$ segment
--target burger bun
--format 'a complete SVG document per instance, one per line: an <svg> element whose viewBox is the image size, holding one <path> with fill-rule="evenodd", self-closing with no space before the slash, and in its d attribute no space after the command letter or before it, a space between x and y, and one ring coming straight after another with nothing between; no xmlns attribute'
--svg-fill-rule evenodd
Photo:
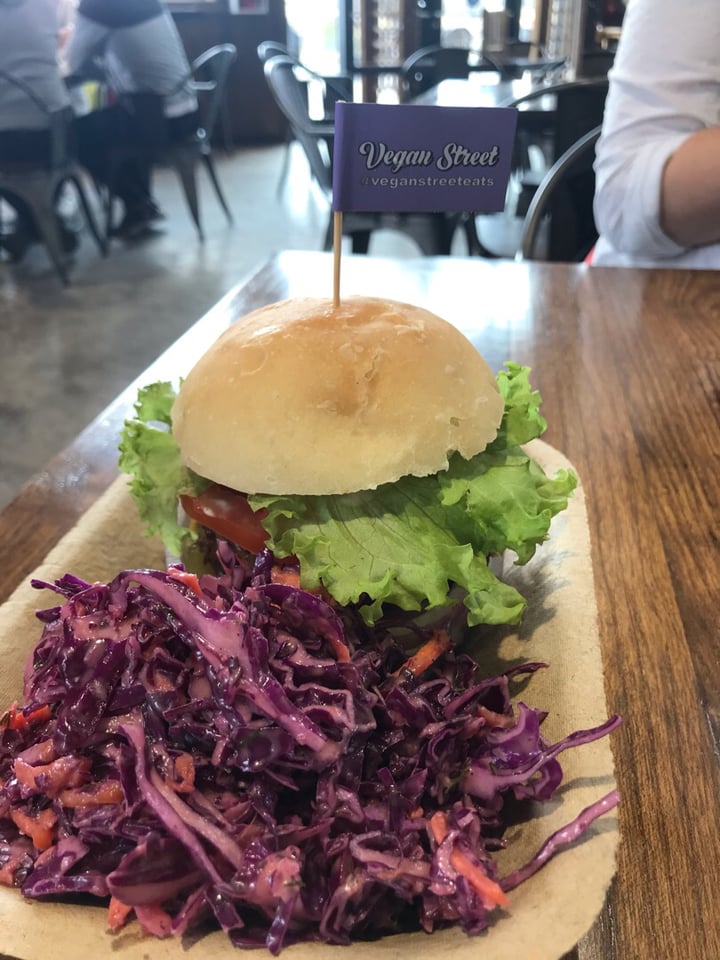
<svg viewBox="0 0 720 960"><path fill-rule="evenodd" d="M380 298L354 297L335 302L316 298L284 300L259 309L234 322L198 361L182 384L173 409L173 431L186 466L206 478L247 493L322 495L372 489L406 475L425 476L445 469L454 450L467 459L482 451L495 436L505 408L492 372L482 356L456 327L421 307Z"/></svg>

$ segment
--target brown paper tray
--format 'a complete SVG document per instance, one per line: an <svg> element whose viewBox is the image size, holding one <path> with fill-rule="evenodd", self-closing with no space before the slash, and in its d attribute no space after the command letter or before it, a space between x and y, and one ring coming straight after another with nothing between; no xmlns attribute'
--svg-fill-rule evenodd
<svg viewBox="0 0 720 960"><path fill-rule="evenodd" d="M553 741L577 729L594 726L607 718L585 501L580 487L566 512L554 520L551 537L526 567L511 567L503 573L528 599L528 611L519 632L493 631L479 658L493 674L520 660L547 660L552 668L535 674L521 696L528 704L551 711L543 727L545 738ZM345 956L360 960L405 960L410 953L418 960L477 960L558 960L589 930L603 905L606 891L614 873L618 833L616 817L611 813L595 823L574 847L560 854L510 896L510 910L479 938L468 938L458 929L395 936L346 948L312 944L289 947L281 954L289 960L336 960ZM215 933L192 945L171 939L162 941L143 936L135 923L114 936L106 932L105 908L26 901L17 891L0 887L0 951L19 960L75 960L79 957L148 960L237 958L237 952L222 933ZM143 537L122 477L48 556L32 576L49 581L69 572L89 580L108 580L123 568L163 565L161 546ZM614 787L612 754L607 738L560 755L566 776L553 801L538 808L539 817L512 829L510 848L501 857L501 874L523 863L538 849L544 839ZM21 586L0 610L0 705L5 706L20 693L24 661L41 633L33 610L53 603L52 596L31 590L29 583ZM570 465L560 453L540 441L533 441L532 453L548 472Z"/></svg>

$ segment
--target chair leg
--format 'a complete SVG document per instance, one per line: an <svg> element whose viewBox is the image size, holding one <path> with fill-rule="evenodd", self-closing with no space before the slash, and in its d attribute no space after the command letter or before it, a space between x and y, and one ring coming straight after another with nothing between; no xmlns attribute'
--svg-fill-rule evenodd
<svg viewBox="0 0 720 960"><path fill-rule="evenodd" d="M229 223L233 223L233 216L222 191L216 172L212 158L210 154L203 154L203 160L210 179L214 188L216 195Z"/></svg>
<svg viewBox="0 0 720 960"><path fill-rule="evenodd" d="M102 236L102 232L97 223L96 219L80 176L76 174L72 174L67 178L74 186L81 205L86 223L95 242L102 256L106 257L108 253L108 248L106 236Z"/></svg>
<svg viewBox="0 0 720 960"><path fill-rule="evenodd" d="M485 258L497 258L499 255L494 253L483 244L478 233L474 213L470 212L463 215L462 225L465 233L468 247L468 254L471 256L477 256Z"/></svg>
<svg viewBox="0 0 720 960"><path fill-rule="evenodd" d="M204 241L204 236L200 219L199 204L196 179L195 174L195 157L191 160L185 158L181 158L172 163L180 180L191 215L197 229L199 239Z"/></svg>
<svg viewBox="0 0 720 960"><path fill-rule="evenodd" d="M369 247L371 231L369 229L354 231L351 235L351 245L352 253L357 254L367 254Z"/></svg>
<svg viewBox="0 0 720 960"><path fill-rule="evenodd" d="M322 250L327 252L333 249L334 237L334 217L332 212L330 212L329 219L326 227Z"/></svg>
<svg viewBox="0 0 720 960"><path fill-rule="evenodd" d="M103 185L97 184L98 192L101 198L102 212L104 223L104 234L106 243L109 243L113 230L113 220L114 198L111 188Z"/></svg>
<svg viewBox="0 0 720 960"><path fill-rule="evenodd" d="M31 199L27 193L24 198L28 204L36 225L39 234L45 246L51 261L63 285L68 286L70 282L69 274L67 268L67 259L62 247L62 243L57 222L53 199L53 191L49 189L40 196L35 192Z"/></svg>
<svg viewBox="0 0 720 960"><path fill-rule="evenodd" d="M289 130L286 136L285 147L282 166L278 180L276 191L277 199L281 198L289 176L292 146L294 139L292 134Z"/></svg>
<svg viewBox="0 0 720 960"><path fill-rule="evenodd" d="M455 228L455 223L451 216L444 214L430 214L427 219L402 218L398 228L410 235L420 248L423 254L428 256L449 255L451 248L452 238Z"/></svg>

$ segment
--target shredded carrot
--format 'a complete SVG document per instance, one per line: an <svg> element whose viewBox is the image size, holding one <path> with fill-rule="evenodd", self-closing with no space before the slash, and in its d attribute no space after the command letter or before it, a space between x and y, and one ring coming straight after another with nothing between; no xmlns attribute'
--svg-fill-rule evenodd
<svg viewBox="0 0 720 960"><path fill-rule="evenodd" d="M52 713L51 709L47 704L39 707L27 714L23 712L22 708L18 709L17 703L13 703L10 709L8 719L8 727L12 730L23 730L29 723L45 721L52 717Z"/></svg>
<svg viewBox="0 0 720 960"><path fill-rule="evenodd" d="M275 564L271 569L271 582L291 586L300 589L300 575L297 569L290 568Z"/></svg>
<svg viewBox="0 0 720 960"><path fill-rule="evenodd" d="M51 798L57 796L63 789L83 786L88 781L91 762L89 758L76 758L69 756L60 757L46 764L32 766L20 756L13 761L13 771L19 782L34 791L39 792Z"/></svg>
<svg viewBox="0 0 720 960"><path fill-rule="evenodd" d="M133 907L126 904L112 896L108 908L108 927L114 932L120 929L126 921L128 916L133 909Z"/></svg>
<svg viewBox="0 0 720 960"><path fill-rule="evenodd" d="M62 806L70 808L119 803L123 800L123 790L118 780L105 780L99 782L90 789L83 789L69 788L62 791L59 795L59 801Z"/></svg>
<svg viewBox="0 0 720 960"><path fill-rule="evenodd" d="M330 636L330 644L338 662L349 662L351 659L350 650L344 643L333 635Z"/></svg>
<svg viewBox="0 0 720 960"><path fill-rule="evenodd" d="M10 809L10 816L20 832L29 837L37 849L43 851L52 846L55 836L55 828L57 821L57 816L51 808L47 808L34 817L18 809Z"/></svg>
<svg viewBox="0 0 720 960"><path fill-rule="evenodd" d="M495 906L509 906L509 900L499 884L490 878L479 864L475 864L461 851L453 849L450 855L450 864L460 875L466 878L483 900ZM448 835L447 817L439 810L430 819L429 824L436 843L440 844Z"/></svg>
<svg viewBox="0 0 720 960"><path fill-rule="evenodd" d="M271 582L275 584L282 584L302 590L299 570L289 567L285 567L280 564L275 564L271 569ZM330 636L328 639L334 655L338 662L349 662L351 658L349 648L334 636ZM322 597L327 603L330 598L322 587L318 590L312 590L306 591Z"/></svg>
<svg viewBox="0 0 720 960"><path fill-rule="evenodd" d="M300 574L296 567L297 561L296 557L288 557L285 561L281 560L272 566L270 578L272 583L276 583L288 585L320 597L328 603L333 604L333 598L328 592L322 584L316 587L309 588L301 586L301 581Z"/></svg>
<svg viewBox="0 0 720 960"><path fill-rule="evenodd" d="M168 575L189 587L198 597L202 599L203 595L197 575L187 571L183 571L175 568L168 569Z"/></svg>
<svg viewBox="0 0 720 960"><path fill-rule="evenodd" d="M402 676L408 673L417 677L426 671L451 645L451 639L446 630L439 629L433 632L431 638L410 657L399 669L394 672L393 676Z"/></svg>
<svg viewBox="0 0 720 960"><path fill-rule="evenodd" d="M454 850L450 859L451 865L468 880L483 899L494 905L509 906L508 898L500 886L488 876L480 866L472 863L462 852Z"/></svg>
<svg viewBox="0 0 720 960"><path fill-rule="evenodd" d="M168 781L169 786L177 793L191 793L195 788L195 767L193 759L191 755L187 753L181 753L174 759L174 771L177 779Z"/></svg>
<svg viewBox="0 0 720 960"><path fill-rule="evenodd" d="M445 814L440 811L435 812L429 820L429 825L436 843L439 844L443 842L448 833L447 820Z"/></svg>

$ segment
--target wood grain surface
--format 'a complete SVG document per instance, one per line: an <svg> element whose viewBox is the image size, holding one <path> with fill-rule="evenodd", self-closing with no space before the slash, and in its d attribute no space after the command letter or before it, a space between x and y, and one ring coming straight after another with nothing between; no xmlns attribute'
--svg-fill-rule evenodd
<svg viewBox="0 0 720 960"><path fill-rule="evenodd" d="M568 457L581 475L587 494L609 711L623 714L624 724L614 737L617 777L622 797L618 873L599 921L567 960L719 960L720 951L720 553L720 274L697 271L649 271L470 260L459 258L390 261L348 256L343 263L342 294L371 293L421 303L463 328L495 369L508 359L533 366L532 382L542 393L549 428L544 438ZM7 596L114 477L118 432L136 394L136 382L20 493L0 515L0 600ZM231 293L138 380L176 379L228 323L251 308L288 296L332 294L332 260L327 254L284 253Z"/></svg>

